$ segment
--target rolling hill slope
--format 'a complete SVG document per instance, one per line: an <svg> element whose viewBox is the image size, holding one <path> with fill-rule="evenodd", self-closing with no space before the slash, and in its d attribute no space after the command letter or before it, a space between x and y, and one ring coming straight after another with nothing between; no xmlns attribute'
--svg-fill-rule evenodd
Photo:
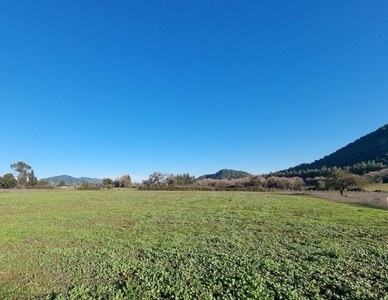
<svg viewBox="0 0 388 300"><path fill-rule="evenodd" d="M322 158L311 163L305 163L289 169L287 170L297 171L311 169L319 169L323 167L331 168L334 167L341 167L352 166L364 162L373 161L387 165L388 163L388 123L377 130L362 137L342 148L329 155Z"/></svg>

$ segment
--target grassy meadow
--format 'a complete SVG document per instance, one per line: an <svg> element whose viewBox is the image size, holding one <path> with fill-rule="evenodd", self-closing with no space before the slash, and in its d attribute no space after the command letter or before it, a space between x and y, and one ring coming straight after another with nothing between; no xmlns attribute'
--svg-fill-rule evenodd
<svg viewBox="0 0 388 300"><path fill-rule="evenodd" d="M375 191L379 191L388 192L388 185L386 182L385 184L381 183L379 184L373 184L369 185L364 188L365 190L371 192Z"/></svg>
<svg viewBox="0 0 388 300"><path fill-rule="evenodd" d="M174 192L121 190L116 189L95 191L57 190L49 191L9 192L0 193L0 299L388 299L388 214L386 210L357 206L298 195L281 195L273 193L233 192Z"/></svg>

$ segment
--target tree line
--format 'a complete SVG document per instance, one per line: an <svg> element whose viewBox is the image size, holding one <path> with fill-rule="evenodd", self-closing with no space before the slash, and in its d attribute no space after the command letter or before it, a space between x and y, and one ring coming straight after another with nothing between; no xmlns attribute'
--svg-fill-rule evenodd
<svg viewBox="0 0 388 300"><path fill-rule="evenodd" d="M349 166L339 167L333 166L335 167L328 167L324 166L320 168L311 169L307 168L305 170L304 166L308 164L302 164L296 167L285 170L272 173L268 174L270 175L284 177L292 177L297 176L303 178L303 179L308 178L321 177L319 176L327 177L333 172L337 170L342 170L347 171L354 174L363 175L370 172L377 171L387 168L386 164L382 162L377 162L374 160L369 161L365 161Z"/></svg>
<svg viewBox="0 0 388 300"><path fill-rule="evenodd" d="M321 189L319 190L332 189L339 190L341 194L347 189L352 188L361 190L367 183L388 183L388 168L382 169L364 174L362 176L353 171L363 167L364 171L366 166L378 165L374 162L370 162L365 164L361 163L356 165L351 168L321 168L319 171L313 170L309 173L305 170L298 170L304 174L315 175L319 175L314 177L292 176L296 173L288 172L279 172L261 175L250 175L242 178L232 179L228 179L196 178L188 173L176 174L157 172L150 174L148 179L134 186L139 189L158 190L248 190L257 191L280 190L292 190ZM49 182L42 180L38 181L32 168L27 164L21 161L10 165L10 168L15 171L16 177L11 173L6 174L0 178L0 188L28 188L47 187L51 185ZM104 178L100 184L88 182L75 183L75 187L82 189L93 189L123 187L129 188L133 186L130 175L124 175L117 179ZM66 186L66 182L62 181L57 186Z"/></svg>
<svg viewBox="0 0 388 300"><path fill-rule="evenodd" d="M172 174L159 172L155 172L150 175L148 180L143 180L142 185L147 188L152 189L159 189L165 187L188 186L193 185L196 181L195 176L190 176L190 173L172 175L174 174Z"/></svg>
<svg viewBox="0 0 388 300"><path fill-rule="evenodd" d="M361 175L350 172L348 168L330 168L330 171L326 170L326 176L317 176L313 178L303 178L299 176L288 177L284 176L274 176L273 174L261 175L252 175L236 179L213 179L209 178L199 179L187 173L174 175L169 173L155 172L150 175L148 180L144 180L141 184L136 185L137 189L156 190L227 190L268 191L287 190L298 191L310 189L317 190L337 190L342 194L348 189L361 191L366 184L381 183L388 183L388 168L377 171L371 172Z"/></svg>
<svg viewBox="0 0 388 300"><path fill-rule="evenodd" d="M19 162L11 164L10 167L15 173L15 175L11 173L7 173L0 177L0 189L8 189L19 188L23 189L30 188L53 188L55 187L54 183L42 179L38 181L36 176L32 167L24 162L20 161ZM80 189L97 189L102 188L125 187L132 187L132 181L130 175L123 175L115 180L108 178L104 178L100 184L95 184L97 183L83 181L81 182L76 182L73 186ZM63 180L62 180L55 186L60 187L64 187L69 185Z"/></svg>
<svg viewBox="0 0 388 300"><path fill-rule="evenodd" d="M128 175L124 175L119 178L120 179L114 180L110 178L103 178L102 183L102 188L105 188L110 189L116 187L132 188L132 180L130 176Z"/></svg>
<svg viewBox="0 0 388 300"><path fill-rule="evenodd" d="M143 180L142 184L137 186L140 189L165 190L248 190L263 191L267 189L279 189L284 190L288 189L293 190L300 190L304 189L305 185L304 181L299 177L288 178L284 177L277 177L273 176L266 178L264 176L256 175L251 175L246 177L235 179L214 179L210 178L196 179L188 173L172 175L174 174L155 172L150 175L149 176L148 180Z"/></svg>
<svg viewBox="0 0 388 300"><path fill-rule="evenodd" d="M16 178L12 173L8 173L1 177L0 178L0 188L8 189L17 187L25 189L26 187L32 188L38 185L38 181L36 176L32 167L25 163L20 161L12 164L11 163L10 168L16 172Z"/></svg>

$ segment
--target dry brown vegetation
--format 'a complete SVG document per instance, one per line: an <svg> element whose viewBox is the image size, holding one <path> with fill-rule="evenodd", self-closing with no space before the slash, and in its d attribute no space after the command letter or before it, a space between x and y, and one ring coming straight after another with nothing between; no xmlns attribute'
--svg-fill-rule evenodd
<svg viewBox="0 0 388 300"><path fill-rule="evenodd" d="M297 193L300 195L304 195L317 198L331 200L338 202L344 203L355 204L373 207L379 208L388 209L388 192L345 192L343 196L337 191L306 191L301 193ZM287 194L296 194L291 192Z"/></svg>
<svg viewBox="0 0 388 300"><path fill-rule="evenodd" d="M305 184L300 177L291 177L291 178L271 176L266 178L262 176L250 176L244 178L228 180L226 179L205 179L199 180L195 183L200 186L205 186L218 188L233 189L253 189L259 191L286 190L305 190Z"/></svg>

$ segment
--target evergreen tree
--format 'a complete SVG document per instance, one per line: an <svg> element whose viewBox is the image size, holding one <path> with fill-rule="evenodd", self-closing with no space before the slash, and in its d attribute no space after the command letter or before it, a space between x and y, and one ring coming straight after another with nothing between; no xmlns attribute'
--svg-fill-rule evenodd
<svg viewBox="0 0 388 300"><path fill-rule="evenodd" d="M34 172L33 168L29 174L28 179L28 185L29 187L33 187L37 186L38 182L37 177L35 177Z"/></svg>

